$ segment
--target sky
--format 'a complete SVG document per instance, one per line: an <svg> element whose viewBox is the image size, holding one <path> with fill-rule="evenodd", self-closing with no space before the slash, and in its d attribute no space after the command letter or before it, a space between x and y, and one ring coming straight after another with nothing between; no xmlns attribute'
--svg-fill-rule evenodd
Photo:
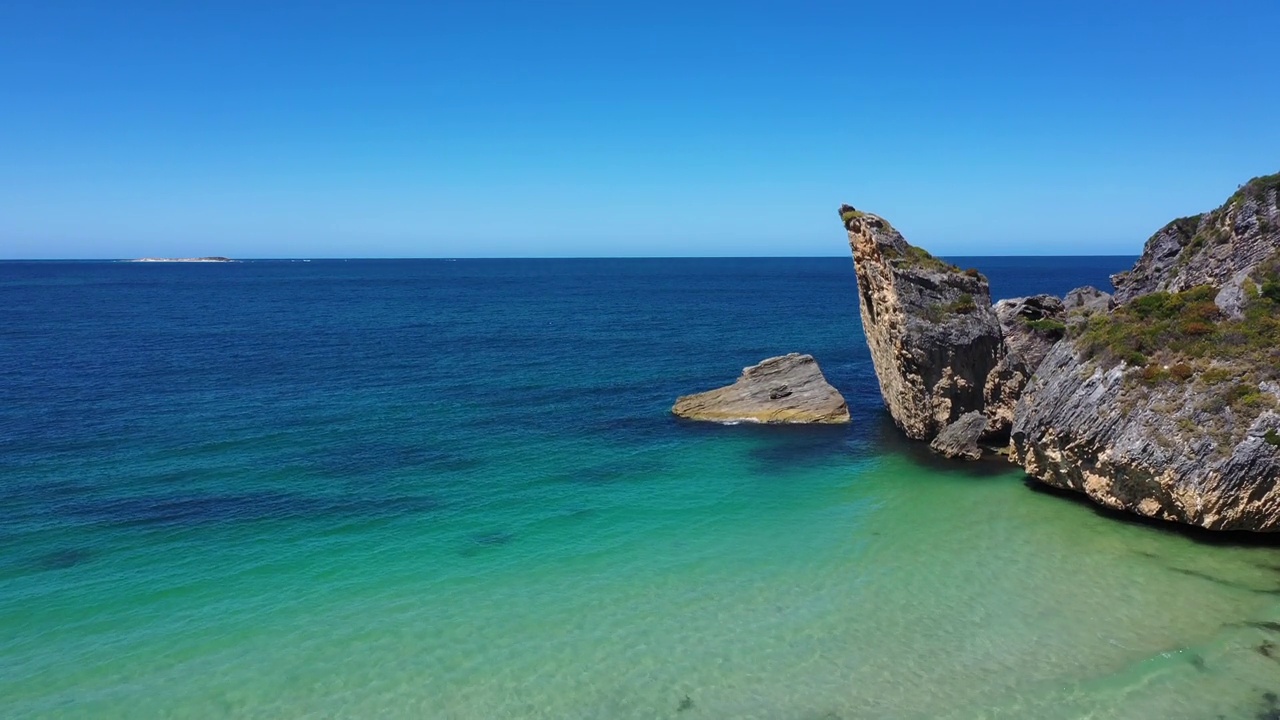
<svg viewBox="0 0 1280 720"><path fill-rule="evenodd" d="M0 258L109 258L146 256L319 257L733 256L846 255L847 247L836 209L845 202L887 218L913 242L941 255L1138 254L1145 239L1171 219L1214 208L1250 177L1280 171L1280 70L1275 52L1280 3L1273 0L1006 2L628 2L335 2L180 2L8 0L0 4Z"/></svg>

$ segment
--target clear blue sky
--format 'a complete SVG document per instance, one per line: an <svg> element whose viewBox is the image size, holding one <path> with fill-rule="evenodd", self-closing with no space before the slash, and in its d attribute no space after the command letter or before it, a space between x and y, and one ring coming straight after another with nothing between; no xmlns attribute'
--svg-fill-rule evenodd
<svg viewBox="0 0 1280 720"><path fill-rule="evenodd" d="M1273 0L1006 2L483 2L177 2L9 0L0 4L0 258L224 254L238 257L738 255L841 255L847 251L835 209L842 201L885 216L916 242L940 254L1128 254L1171 218L1213 208L1251 176L1280 171L1280 2Z"/></svg>

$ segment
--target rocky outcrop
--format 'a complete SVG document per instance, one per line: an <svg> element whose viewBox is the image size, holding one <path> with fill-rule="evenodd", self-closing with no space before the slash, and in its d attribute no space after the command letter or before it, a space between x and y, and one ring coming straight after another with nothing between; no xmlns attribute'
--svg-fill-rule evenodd
<svg viewBox="0 0 1280 720"><path fill-rule="evenodd" d="M988 416L980 411L972 411L963 415L940 432L930 444L931 450L945 457L956 459L977 460L982 457L983 451L979 444L980 439L984 436L988 423Z"/></svg>
<svg viewBox="0 0 1280 720"><path fill-rule="evenodd" d="M1254 179L1242 187L1222 206L1211 212L1178 219L1168 224L1148 240L1141 257L1131 270L1114 275L1111 280L1116 288L1115 303L1123 304L1143 295L1159 291L1176 292L1207 284L1227 290L1234 282L1239 283L1249 271L1274 253L1276 233L1280 226L1280 210L1277 206L1277 193L1280 189L1280 174Z"/></svg>
<svg viewBox="0 0 1280 720"><path fill-rule="evenodd" d="M1263 383L1254 402L1269 408L1255 414L1246 407L1232 407L1231 394L1239 392L1234 383L1218 389L1201 377L1147 385L1140 378L1143 368L1089 361L1075 342L1066 339L1052 350L1020 398L1012 431L1012 457L1034 478L1050 486L1081 492L1105 507L1216 530L1276 531L1280 526L1280 440L1276 436L1280 418L1275 409L1280 401L1280 384Z"/></svg>
<svg viewBox="0 0 1280 720"><path fill-rule="evenodd" d="M1083 319L1095 313L1109 311L1113 296L1092 286L1084 286L1070 291L1063 299L1063 305L1069 321Z"/></svg>
<svg viewBox="0 0 1280 720"><path fill-rule="evenodd" d="M839 210L852 250L859 292L862 323L884 402L895 424L912 439L929 440L966 413L983 410L985 380L999 362L1003 351L999 322L991 308L988 281L976 271L963 271L910 244L884 218L845 205Z"/></svg>
<svg viewBox="0 0 1280 720"><path fill-rule="evenodd" d="M1276 223L1276 190L1280 175L1254 180L1213 213L1173 222L1150 239L1133 270L1116 276L1115 308L1094 310L1087 322L1071 323L1072 314L1085 309L1068 309L1068 337L1052 348L1025 388L1016 406L1011 432L1012 458L1041 483L1082 493L1105 507L1215 530L1280 531L1280 223Z"/></svg>
<svg viewBox="0 0 1280 720"><path fill-rule="evenodd" d="M1064 335L1066 327L1064 320L1066 313L1063 301L1051 295L1038 295L1030 297L1002 300L995 304L994 311L999 321L1004 347L1003 356L987 377L984 386L984 406L987 419L986 434L990 439L1007 440L1013 421L1015 407L1024 387L1049 351Z"/></svg>
<svg viewBox="0 0 1280 720"><path fill-rule="evenodd" d="M737 381L733 385L706 392L680 397L672 409L673 414L686 419L726 423L737 422L782 423L847 423L851 419L845 399L829 384L812 356L793 353L784 356L769 358L756 365L745 368Z"/></svg>

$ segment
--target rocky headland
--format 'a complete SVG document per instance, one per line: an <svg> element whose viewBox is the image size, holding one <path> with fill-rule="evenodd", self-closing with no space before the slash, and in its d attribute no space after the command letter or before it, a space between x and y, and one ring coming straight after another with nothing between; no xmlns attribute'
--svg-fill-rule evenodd
<svg viewBox="0 0 1280 720"><path fill-rule="evenodd" d="M829 384L812 356L795 353L769 358L756 365L745 368L736 382L726 387L678 398L671 412L684 419L724 423L746 422L765 423L819 423L823 424L846 423L850 421L848 406L838 391Z"/></svg>
<svg viewBox="0 0 1280 720"><path fill-rule="evenodd" d="M1008 443L1010 457L1042 484L1078 492L1105 507L1214 530L1280 531L1280 210L1277 206L1280 174L1251 180L1215 211L1172 222L1150 238L1133 270L1113 276L1114 298L1094 288L1075 289L1062 300L1044 295L989 303L986 281L975 270L963 272L911 246L881 218L843 206L840 211L855 259L864 328L885 403L896 424L910 437L929 441L940 454L973 459L986 445Z"/></svg>

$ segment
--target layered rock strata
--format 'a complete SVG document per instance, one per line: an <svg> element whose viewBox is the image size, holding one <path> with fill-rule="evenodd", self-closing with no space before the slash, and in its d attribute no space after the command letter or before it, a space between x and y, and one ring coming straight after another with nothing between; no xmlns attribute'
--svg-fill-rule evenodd
<svg viewBox="0 0 1280 720"><path fill-rule="evenodd" d="M940 432L930 444L931 450L945 457L956 459L975 460L981 459L983 451L978 443L984 435L988 424L988 417L982 411L972 411L963 415Z"/></svg>
<svg viewBox="0 0 1280 720"><path fill-rule="evenodd" d="M837 390L829 384L812 355L792 353L767 359L756 365L745 368L737 381L731 385L710 391L679 397L672 409L673 414L686 419L724 423L739 422L778 423L847 423L851 420L847 403Z"/></svg>
<svg viewBox="0 0 1280 720"><path fill-rule="evenodd" d="M1252 180L1216 211L1171 223L1150 239L1134 269L1116 276L1116 307L1071 324L1066 338L1052 349L1023 392L1015 409L1012 431L1012 458L1041 483L1083 493L1097 503L1115 509L1215 530L1280 531L1280 236L1276 192L1280 175Z"/></svg>
<svg viewBox="0 0 1280 720"><path fill-rule="evenodd" d="M1248 272L1276 252L1276 237L1280 224L1280 210L1277 206L1277 193L1280 189L1280 174L1254 179L1239 189L1224 205L1210 212L1174 220L1160 230L1145 243L1143 254L1132 269L1112 276L1116 304L1124 304L1138 297L1159 291L1178 292L1204 285L1212 285L1232 295L1241 284Z"/></svg>
<svg viewBox="0 0 1280 720"><path fill-rule="evenodd" d="M1012 426L1015 407L1023 389L1050 350L1064 335L1066 328L1064 320L1066 313L1063 301L1051 295L1038 295L1030 297L1002 300L995 304L994 309L1000 325L1004 350L1003 356L987 377L984 386L984 407L987 418L986 434L989 438L1006 442Z"/></svg>
<svg viewBox="0 0 1280 720"><path fill-rule="evenodd" d="M854 259L859 294L862 323L884 403L896 425L912 439L930 440L966 413L983 410L986 378L999 362L1003 352L999 322L991 307L988 281L976 271L963 271L910 244L884 218L845 205L839 209Z"/></svg>

